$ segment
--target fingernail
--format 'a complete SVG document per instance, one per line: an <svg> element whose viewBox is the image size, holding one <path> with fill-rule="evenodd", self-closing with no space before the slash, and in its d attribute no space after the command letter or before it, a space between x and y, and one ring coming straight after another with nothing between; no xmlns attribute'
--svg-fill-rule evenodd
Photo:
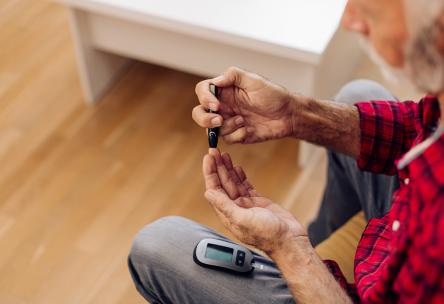
<svg viewBox="0 0 444 304"><path fill-rule="evenodd" d="M209 155L211 155L216 163L217 166L218 163L218 157L219 159L218 154L219 152L217 148L210 148L208 152L209 152Z"/></svg>
<svg viewBox="0 0 444 304"><path fill-rule="evenodd" d="M239 126L243 124L244 121L243 117L237 117L235 120L235 124Z"/></svg>
<svg viewBox="0 0 444 304"><path fill-rule="evenodd" d="M211 124L216 127L218 127L222 125L222 118L220 117L216 117L211 119Z"/></svg>
<svg viewBox="0 0 444 304"><path fill-rule="evenodd" d="M251 127L247 127L246 130L248 134L253 133L254 133L254 129L255 131L254 127L250 126Z"/></svg>
<svg viewBox="0 0 444 304"><path fill-rule="evenodd" d="M224 79L224 76L222 75L220 76L219 76L213 79L213 83L216 84L217 84Z"/></svg>
<svg viewBox="0 0 444 304"><path fill-rule="evenodd" d="M218 103L212 102L209 103L209 108L214 111L217 111L218 109Z"/></svg>

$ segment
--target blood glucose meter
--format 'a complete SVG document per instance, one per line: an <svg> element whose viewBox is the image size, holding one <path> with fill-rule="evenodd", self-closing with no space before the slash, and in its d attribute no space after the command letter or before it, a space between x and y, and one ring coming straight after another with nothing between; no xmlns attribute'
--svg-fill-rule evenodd
<svg viewBox="0 0 444 304"><path fill-rule="evenodd" d="M206 267L217 268L239 273L248 273L254 270L254 257L250 250L242 246L230 242L214 239L202 239L196 246L194 250L193 259L198 265Z"/></svg>

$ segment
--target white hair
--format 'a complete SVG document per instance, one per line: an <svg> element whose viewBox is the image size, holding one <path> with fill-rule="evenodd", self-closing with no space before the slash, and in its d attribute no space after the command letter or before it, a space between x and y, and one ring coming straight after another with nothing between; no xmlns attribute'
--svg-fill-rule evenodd
<svg viewBox="0 0 444 304"><path fill-rule="evenodd" d="M441 14L444 8L444 0L403 0L406 20L407 26L412 36L416 35L420 29L431 26Z"/></svg>
<svg viewBox="0 0 444 304"><path fill-rule="evenodd" d="M416 87L428 93L437 94L444 91L444 56L438 48L437 43L439 36L444 34L440 27L439 19L444 9L444 0L405 0L405 16L410 38L406 45L404 50L405 56L405 71L408 77Z"/></svg>
<svg viewBox="0 0 444 304"><path fill-rule="evenodd" d="M437 42L439 35L444 35L444 29L440 24L439 19L444 10L444 0L404 0L406 26L409 32L409 38L403 48L404 56L404 64L403 68L395 68L386 63L386 62L366 40L364 42L370 56L381 68L384 75L387 79L400 85L412 85L421 90L427 93L436 94L444 92L444 56L438 48Z"/></svg>

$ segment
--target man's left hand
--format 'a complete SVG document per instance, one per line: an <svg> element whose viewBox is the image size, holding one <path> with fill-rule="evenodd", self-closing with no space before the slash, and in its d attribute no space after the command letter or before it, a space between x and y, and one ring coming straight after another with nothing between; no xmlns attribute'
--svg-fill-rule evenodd
<svg viewBox="0 0 444 304"><path fill-rule="evenodd" d="M251 245L262 250L271 256L285 244L289 239L300 237L307 238L307 233L304 227L295 219L291 213L268 199L258 194L247 180L246 176L242 168L238 166L234 167L229 154L225 154L221 155L217 149L210 149L209 154L204 157L203 164L203 172L205 180L206 189L205 196L211 204L226 228L232 232L238 239L246 244Z"/></svg>

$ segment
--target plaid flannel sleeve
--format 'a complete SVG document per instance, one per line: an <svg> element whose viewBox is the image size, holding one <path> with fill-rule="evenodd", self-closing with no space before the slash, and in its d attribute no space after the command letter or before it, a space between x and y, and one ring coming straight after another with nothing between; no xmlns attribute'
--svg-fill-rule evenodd
<svg viewBox="0 0 444 304"><path fill-rule="evenodd" d="M358 108L360 116L361 144L360 155L357 162L360 169L376 173L381 173L393 176L396 172L395 160L399 158L410 149L417 135L417 131L415 127L415 122L418 117L418 104L412 101L401 102L391 101L371 101L367 102L359 102L354 105Z"/></svg>
<svg viewBox="0 0 444 304"><path fill-rule="evenodd" d="M328 268L329 272L333 275L335 279L342 288L348 295L354 303L360 303L359 296L358 296L356 288L354 284L350 284L347 282L345 277L340 269L338 264L334 261L330 260L324 260L324 265Z"/></svg>

